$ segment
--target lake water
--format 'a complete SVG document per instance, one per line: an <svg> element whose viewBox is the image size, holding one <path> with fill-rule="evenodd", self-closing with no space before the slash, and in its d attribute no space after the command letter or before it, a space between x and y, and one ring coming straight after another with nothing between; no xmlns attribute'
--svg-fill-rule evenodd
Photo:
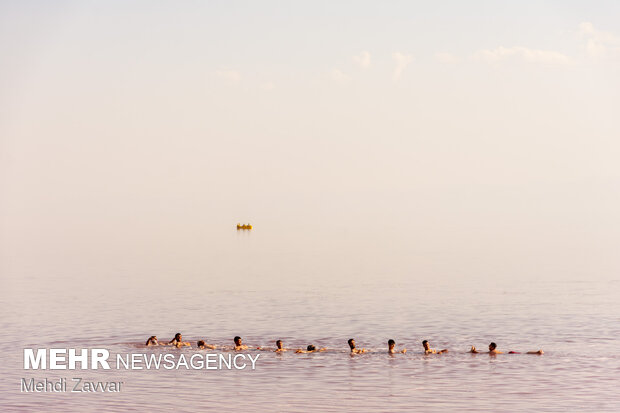
<svg viewBox="0 0 620 413"><path fill-rule="evenodd" d="M49 240L30 251L19 249L4 266L0 296L4 350L0 354L0 405L3 411L132 411L142 410L219 411L585 411L620 411L620 280L616 273L589 274L586 263L575 265L569 252L521 250L501 254L505 245L462 245L421 242L413 232L386 229L309 228L304 232L289 232L281 227L270 231L257 225L253 232L236 232L230 225L218 225L143 245L124 233L66 248ZM78 394L20 393L20 378L73 378L77 372L23 371L23 347L104 347L115 353L167 351L192 355L197 349L147 349L141 346L150 334L169 341L176 332L182 332L185 340L230 345L235 335L241 335L247 345L273 347L275 339L282 339L286 347L297 348L312 344L330 349L325 353L301 354L249 350L260 355L255 370L142 370L77 371L84 379L125 381L125 387L121 393ZM471 344L485 350L491 340L498 343L499 349L521 351L544 349L544 356L467 354ZM438 356L423 356L421 341L428 338L434 348L448 348L450 353ZM350 357L346 341L352 337L370 353ZM392 337L407 354L386 355L386 341Z"/></svg>

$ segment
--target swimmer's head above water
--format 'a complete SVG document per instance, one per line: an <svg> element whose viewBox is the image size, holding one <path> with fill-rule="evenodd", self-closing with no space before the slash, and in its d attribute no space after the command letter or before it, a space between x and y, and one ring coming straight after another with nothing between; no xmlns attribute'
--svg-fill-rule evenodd
<svg viewBox="0 0 620 413"><path fill-rule="evenodd" d="M200 349L204 349L206 344L204 340L199 340L197 343L197 347Z"/></svg>
<svg viewBox="0 0 620 413"><path fill-rule="evenodd" d="M422 344L425 352L425 354L440 354L447 353L448 351L448 349L438 350L440 351L430 348L430 344L427 340L423 340Z"/></svg>
<svg viewBox="0 0 620 413"><path fill-rule="evenodd" d="M158 345L158 341L156 336L152 336L148 338L145 345L147 346L152 345Z"/></svg>
<svg viewBox="0 0 620 413"><path fill-rule="evenodd" d="M238 351L243 350L247 350L248 348L248 346L242 344L242 340L241 337L237 336L235 336L233 340L234 340L235 346L235 350ZM260 349L260 347L257 348Z"/></svg>
<svg viewBox="0 0 620 413"><path fill-rule="evenodd" d="M283 346L282 340L277 340L276 343L277 349L281 349L280 350L284 347Z"/></svg>
<svg viewBox="0 0 620 413"><path fill-rule="evenodd" d="M365 353L366 351L364 348L360 349L356 348L356 344L354 339L352 338L348 340L348 343L350 348L351 354L356 354Z"/></svg>
<svg viewBox="0 0 620 413"><path fill-rule="evenodd" d="M389 340L388 341L388 352L389 354L402 353L406 353L406 348L401 349L400 351L396 351L395 348L395 340L391 339Z"/></svg>
<svg viewBox="0 0 620 413"><path fill-rule="evenodd" d="M315 345L314 345L311 344L306 347L306 350L300 349L298 349L294 352L297 353L306 353L321 352L326 351L326 348L321 348L317 349Z"/></svg>
<svg viewBox="0 0 620 413"><path fill-rule="evenodd" d="M503 354L503 352L498 350L497 351L497 347L496 343L492 342L489 345L488 350L489 348L489 354L494 355L499 354Z"/></svg>

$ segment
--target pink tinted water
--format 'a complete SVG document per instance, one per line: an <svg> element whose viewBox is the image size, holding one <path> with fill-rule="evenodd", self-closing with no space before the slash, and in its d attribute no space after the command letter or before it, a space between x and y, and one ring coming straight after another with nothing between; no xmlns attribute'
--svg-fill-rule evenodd
<svg viewBox="0 0 620 413"><path fill-rule="evenodd" d="M406 248L407 235L384 236L354 232L309 231L312 235L261 232L237 233L227 228L215 229L199 247L178 249L174 258L100 251L87 258L66 256L56 262L46 261L47 270L37 265L12 265L2 279L1 306L4 349L0 354L2 368L0 402L3 410L82 411L156 410L277 411L620 411L618 388L620 373L620 280L613 274L577 274L525 265L487 266L474 263L495 261L492 255ZM274 346L275 339L282 339L287 347L299 348L311 343L331 350L322 354L278 354L261 350L256 371L166 370L127 370L60 372L22 370L23 347L105 347L116 353L155 351L140 346L151 334L168 340L179 330L191 342L201 339L220 345L230 345L232 337L240 334L249 346ZM20 394L20 378L75 377L126 382L123 392L99 394ZM546 350L544 356L466 354L471 344L483 349L494 340L502 350ZM450 348L448 355L424 356L421 352L421 340L428 339L435 348ZM404 355L386 355L386 341L391 338L409 351ZM345 341L352 337L370 353L351 357ZM196 349L165 350L192 354Z"/></svg>

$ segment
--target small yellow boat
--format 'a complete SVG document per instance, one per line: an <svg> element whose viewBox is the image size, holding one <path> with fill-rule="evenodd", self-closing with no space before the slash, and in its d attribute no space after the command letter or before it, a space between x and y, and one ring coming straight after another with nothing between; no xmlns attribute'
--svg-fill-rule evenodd
<svg viewBox="0 0 620 413"><path fill-rule="evenodd" d="M248 224L244 224L242 225L238 223L237 226L237 230L251 230L253 228L252 225Z"/></svg>

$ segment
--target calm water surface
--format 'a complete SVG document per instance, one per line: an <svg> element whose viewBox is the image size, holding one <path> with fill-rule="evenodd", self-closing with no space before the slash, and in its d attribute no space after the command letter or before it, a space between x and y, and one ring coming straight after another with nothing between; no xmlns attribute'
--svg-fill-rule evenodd
<svg viewBox="0 0 620 413"><path fill-rule="evenodd" d="M454 256L450 251L410 253L388 238L364 242L359 234L340 234L315 243L318 238L283 239L282 234L240 234L221 231L212 237L203 251L184 252L172 266L140 252L107 256L100 250L88 260L50 262L48 271L35 270L24 264L11 266L3 276L0 297L5 350L0 353L0 403L5 411L33 410L54 411L106 411L158 409L237 411L620 411L620 279L608 274L545 274L546 269L533 270L534 266L466 270L467 264L485 259L481 256ZM251 350L261 354L255 371L183 370L119 370L79 372L85 379L125 381L122 393L88 394L20 394L21 377L49 378L74 377L70 374L22 371L22 347L105 347L116 353L157 351L139 346L152 334L168 341L179 330L193 345L198 338L220 345L230 345L234 335L241 335L249 346L274 346L275 339L283 339L286 347L299 348L311 343L331 349L327 353L299 354ZM471 344L483 349L494 340L502 350L546 350L544 356L466 354ZM435 348L450 348L450 353L439 356L421 355L422 339L429 339ZM371 352L353 357L348 354L346 340L351 337ZM389 337L408 350L407 354L387 355L385 349ZM450 269L441 262L452 259L464 264L462 271ZM192 355L197 349L163 350Z"/></svg>

